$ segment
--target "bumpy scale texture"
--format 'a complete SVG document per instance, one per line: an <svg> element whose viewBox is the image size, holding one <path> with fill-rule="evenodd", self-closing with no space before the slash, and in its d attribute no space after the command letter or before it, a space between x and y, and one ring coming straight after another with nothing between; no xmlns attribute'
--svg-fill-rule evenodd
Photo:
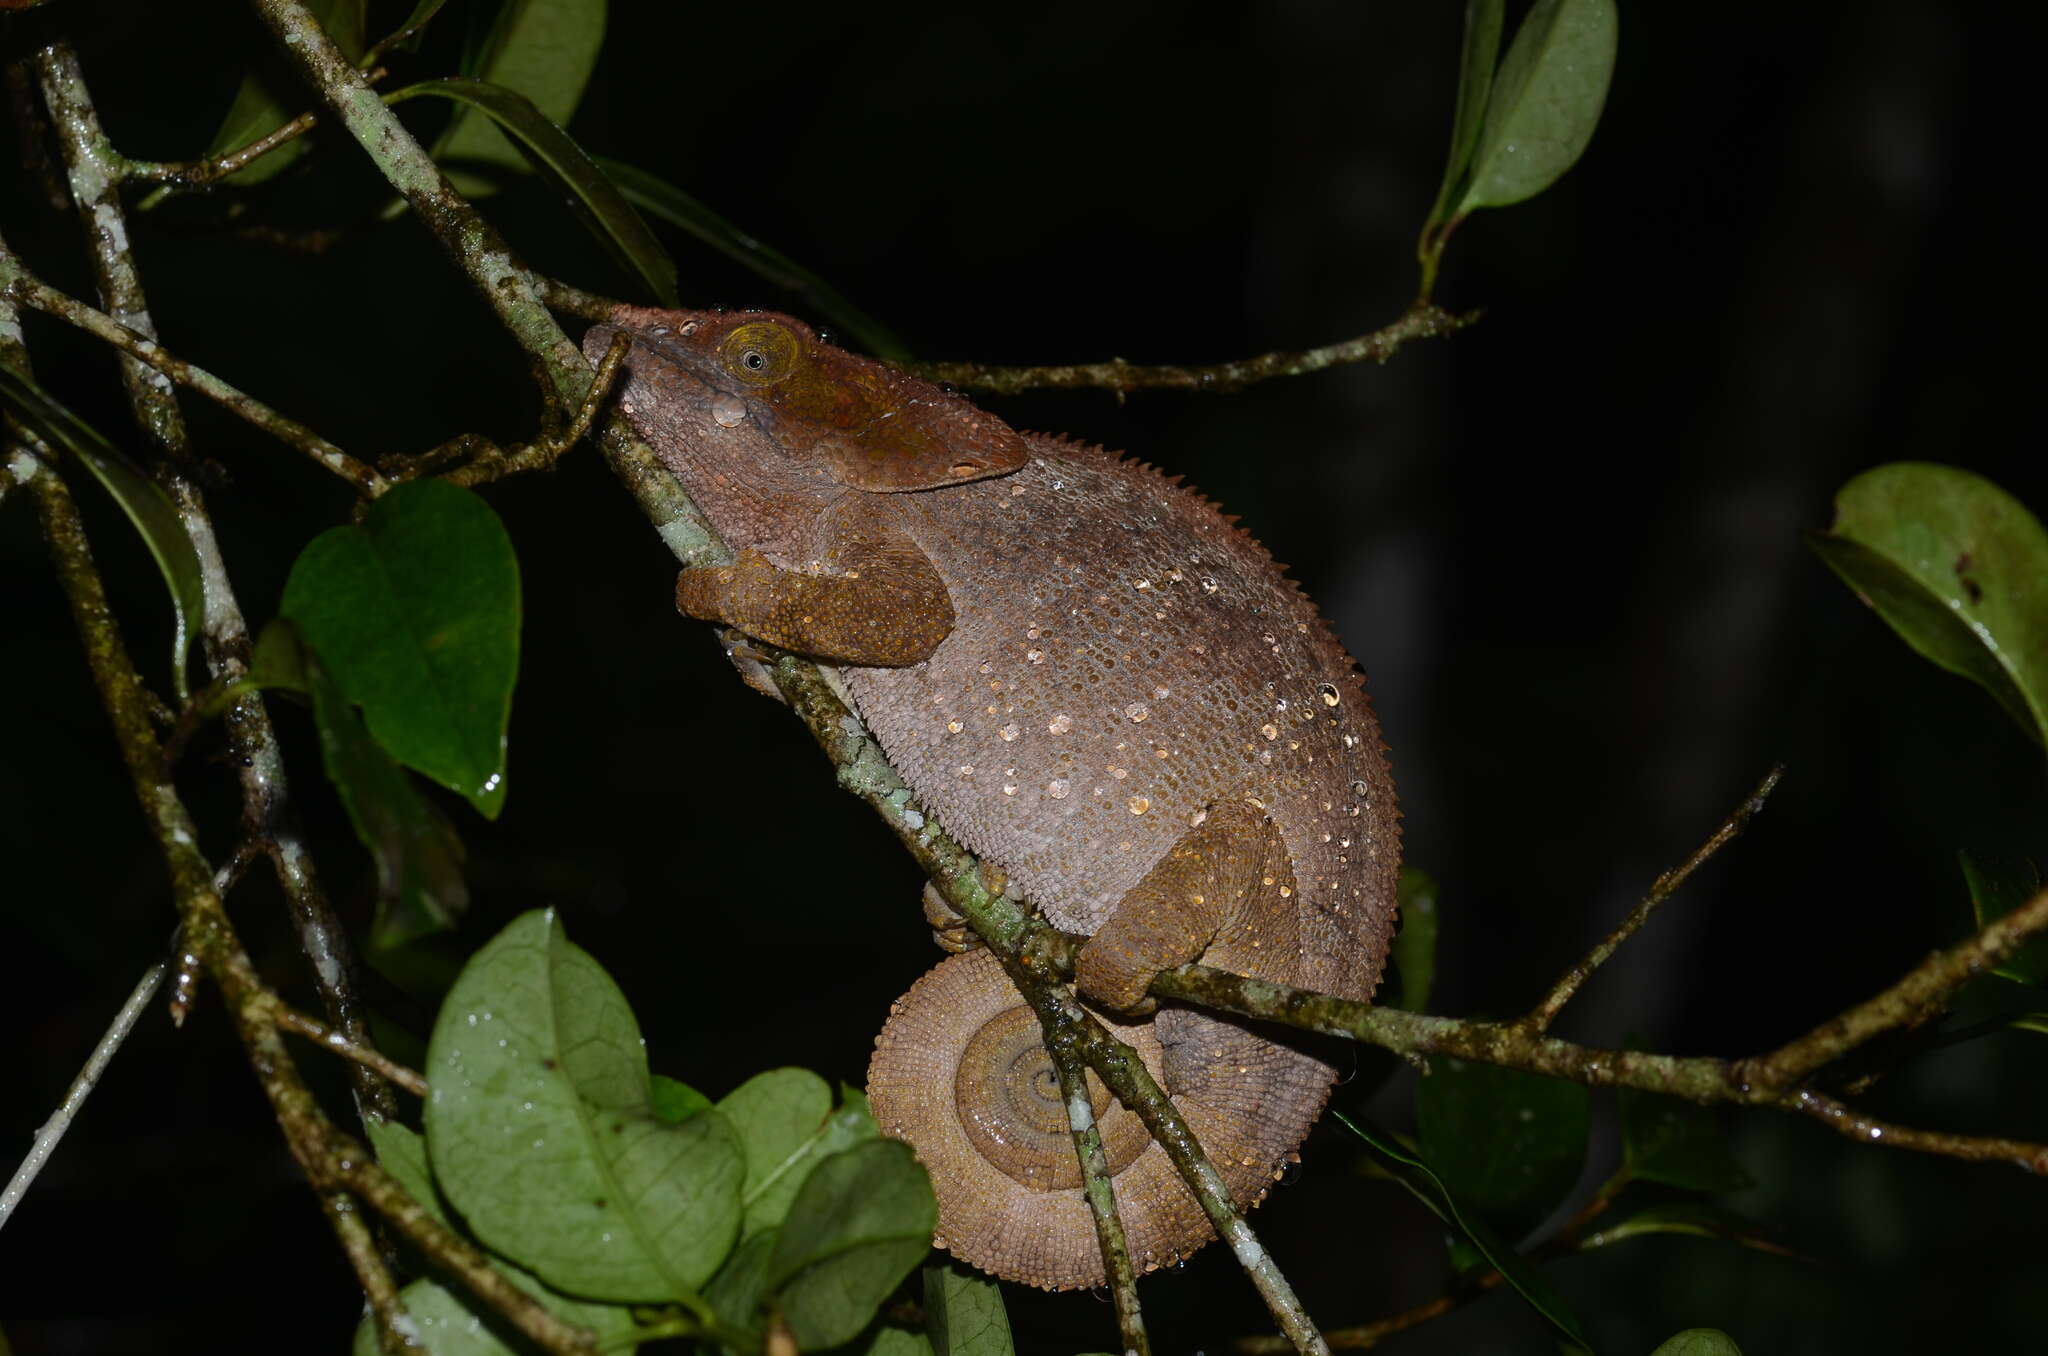
<svg viewBox="0 0 2048 1356"><path fill-rule="evenodd" d="M1056 926L1092 937L1079 956L1080 992L1107 1012L1131 1009L1157 971L1190 960L1361 1000L1373 994L1393 927L1399 820L1379 732L1355 665L1271 556L1202 498L1148 467L1062 438L1024 434L940 389L831 347L786 316L621 309L584 339L593 358L623 329L634 335L620 405L740 555L734 566L683 572L679 607L838 665L859 712L922 802ZM965 1260L1014 1280L1051 1287L1099 1285L1104 1274L1056 1080L1028 1009L986 952L948 958L895 1004L870 1069L870 1099L884 1131L913 1145L939 1195L939 1241ZM1241 1206L1260 1200L1325 1104L1333 1071L1313 1054L1230 1021L1170 1006L1122 1029L1180 1107ZM1205 1215L1135 1119L1091 1085L1134 1258L1145 1269L1176 1261L1213 1236Z"/></svg>

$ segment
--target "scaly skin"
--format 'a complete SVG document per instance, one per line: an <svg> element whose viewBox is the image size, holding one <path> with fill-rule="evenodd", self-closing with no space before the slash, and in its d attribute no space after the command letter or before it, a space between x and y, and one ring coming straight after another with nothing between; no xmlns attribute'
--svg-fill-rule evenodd
<svg viewBox="0 0 2048 1356"><path fill-rule="evenodd" d="M838 666L860 713L918 797L1058 927L1091 936L1077 967L1082 996L1106 1011L1131 1013L1158 970L1192 960L1353 998L1371 997L1392 931L1399 842L1393 786L1356 665L1266 551L1199 496L1141 464L1059 438L1018 433L960 398L826 345L786 316L621 309L615 324L636 334L620 405L741 556L736 566L683 572L678 606ZM963 1259L1010 1278L1051 1287L1099 1285L1103 1272L1055 1081L1018 997L988 956L971 952L946 960L896 1005L870 1070L870 1096L883 1129L916 1148L939 1192L941 1240ZM1258 1201L1324 1105L1333 1074L1313 1055L1207 1014L1169 1009L1130 1028L1242 1205ZM1182 1257L1212 1236L1206 1217L1128 1112L1104 1103L1100 1110L1133 1257L1148 1269ZM615 327L594 327L585 351L602 355Z"/></svg>

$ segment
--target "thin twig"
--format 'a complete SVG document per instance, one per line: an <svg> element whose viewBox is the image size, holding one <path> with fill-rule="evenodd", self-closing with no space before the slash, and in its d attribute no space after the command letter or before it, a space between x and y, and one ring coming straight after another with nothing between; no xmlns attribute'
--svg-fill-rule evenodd
<svg viewBox="0 0 2048 1356"><path fill-rule="evenodd" d="M281 753L261 694L243 693L226 712L224 722L243 792L243 840L235 861L237 874L252 839L268 849L328 1014L353 1044L366 1045L369 1040L358 998L353 947L322 889L297 824ZM59 145L105 309L129 330L153 343L155 329L134 257L118 188L119 159L105 137L75 53L66 43L53 43L35 55L45 100L55 117ZM190 457L186 427L172 386L134 356L123 356L120 366L135 418L165 456L159 471L199 562L205 583L199 631L212 681L229 684L245 675L251 640L201 491L187 469ZM397 1111L389 1090L369 1070L357 1068L352 1078L359 1111L367 1119L385 1119ZM224 895L233 878L215 888Z"/></svg>
<svg viewBox="0 0 2048 1356"><path fill-rule="evenodd" d="M148 968L118 1012L69 1088L58 1108L38 1131L26 1157L4 1190L0 1190L0 1228L4 1225L61 1140L105 1070L155 996L168 967L161 961Z"/></svg>
<svg viewBox="0 0 2048 1356"><path fill-rule="evenodd" d="M1006 367L960 362L910 363L904 368L930 380L1004 395L1035 389L1101 388L1123 393L1144 389L1173 389L1228 392L1272 378L1305 375L1334 366L1368 361L1384 363L1410 341L1451 335L1479 320L1479 311L1455 314L1427 302L1418 302L1387 326L1366 335L1310 350L1273 352L1250 358L1205 365L1137 365L1118 358L1099 363Z"/></svg>
<svg viewBox="0 0 2048 1356"><path fill-rule="evenodd" d="M1059 1079L1082 1176L1083 1192L1091 1211L1105 1267L1105 1274L1115 1307L1122 1347L1127 1356L1150 1356L1150 1344L1136 1290L1136 1276L1112 1183L1112 1177L1087 1087L1084 1065L1068 1050L1057 1045L1052 1030L1046 1030L1046 1043Z"/></svg>
<svg viewBox="0 0 2048 1356"><path fill-rule="evenodd" d="M1683 864L1659 876L1643 898L1623 922L1556 981L1545 996L1520 1022L1533 1032L1544 1032L1592 974L1625 942L1645 924L1653 911L1676 892L1699 866L1740 835L1764 805L1785 771L1782 764L1773 766L1743 801Z"/></svg>
<svg viewBox="0 0 2048 1356"><path fill-rule="evenodd" d="M262 157L304 135L318 125L318 114L308 110L236 149L203 158L179 162L153 162L126 160L122 162L123 177L131 180L159 182L163 187L143 201L142 208L148 210L168 192L210 186L244 169ZM382 66L367 70L366 83L375 86L389 74Z"/></svg>
<svg viewBox="0 0 2048 1356"><path fill-rule="evenodd" d="M145 335L138 334L114 318L24 274L12 288L15 300L74 326L217 403L235 415L311 458L325 469L354 485L365 496L381 495L390 485L372 468L323 437L207 371L172 355Z"/></svg>
<svg viewBox="0 0 2048 1356"><path fill-rule="evenodd" d="M320 1192L321 1208L354 1271L368 1303L381 1351L387 1356L401 1356L406 1350L418 1350L418 1344L411 1335L417 1332L405 1310L397 1286L355 1199L343 1191Z"/></svg>
<svg viewBox="0 0 2048 1356"><path fill-rule="evenodd" d="M332 1052L372 1070L415 1096L426 1097L429 1085L422 1074L384 1055L372 1047L358 1043L307 1014L292 1008L279 1000L272 1005L274 1019L280 1028L316 1042Z"/></svg>
<svg viewBox="0 0 2048 1356"><path fill-rule="evenodd" d="M89 665L149 827L165 860L186 937L224 998L251 1064L296 1161L317 1191L346 1190L378 1211L427 1255L547 1352L596 1356L594 1335L557 1317L495 1270L479 1251L439 1222L382 1170L360 1143L336 1130L307 1089L269 1011L270 996L235 934L202 854L189 812L168 777L150 717L150 704L119 634L74 503L62 479L24 454L16 458L41 512L45 538L79 630Z"/></svg>

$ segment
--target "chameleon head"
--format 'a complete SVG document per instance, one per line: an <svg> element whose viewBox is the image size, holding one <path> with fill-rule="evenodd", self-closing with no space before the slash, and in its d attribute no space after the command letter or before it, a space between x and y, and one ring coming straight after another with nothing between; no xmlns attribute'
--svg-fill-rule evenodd
<svg viewBox="0 0 2048 1356"><path fill-rule="evenodd" d="M1021 1283L1060 1289L1101 1285L1106 1274L1076 1159L1070 1116L1036 1020L991 954L980 949L950 957L920 979L898 1003L877 1041L867 1080L871 1105L883 1133L911 1145L931 1176L939 1205L937 1242L971 1265ZM1303 1089L1302 1098L1251 1096L1211 1081L1212 1098L1174 1087L1156 1021L1107 1022L1169 1091L1242 1207L1260 1200L1320 1109L1330 1081L1327 1065L1291 1050L1263 1058L1264 1071ZM1133 1263L1148 1272L1185 1257L1215 1236L1204 1212L1136 1116L1115 1102L1090 1075L1087 1110L1100 1131ZM1166 1020L1226 1025L1199 1013L1174 1012Z"/></svg>
<svg viewBox="0 0 2048 1356"><path fill-rule="evenodd" d="M626 361L628 399L643 385L666 402L699 406L722 431L750 423L761 429L783 457L850 488L880 493L926 490L1012 473L1031 460L1027 442L1000 419L926 381L824 343L810 327L791 317L767 312L698 312L619 307L611 324L593 327L584 340L585 354L601 359L617 331L631 332L636 342Z"/></svg>

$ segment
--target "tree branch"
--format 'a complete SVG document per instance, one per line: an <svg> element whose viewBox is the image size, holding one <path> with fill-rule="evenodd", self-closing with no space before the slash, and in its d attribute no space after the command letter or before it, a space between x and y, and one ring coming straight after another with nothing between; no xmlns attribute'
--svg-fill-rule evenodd
<svg viewBox="0 0 2048 1356"><path fill-rule="evenodd" d="M236 699L224 721L242 789L244 833L268 850L328 1015L355 1047L370 1043L360 1006L353 948L319 881L292 808L282 756L262 696L252 691ZM127 330L153 343L155 330L131 248L118 190L118 160L104 135L75 54L68 44L53 43L35 57L46 105L51 109L72 195L84 230L103 304ZM205 583L200 633L211 679L218 684L244 676L252 643L202 493L187 470L191 457L185 424L173 388L139 359L125 355L120 365L136 420L164 455L158 469L199 562ZM368 1120L390 1117L397 1111L390 1090L367 1066L352 1071L358 1110Z"/></svg>
<svg viewBox="0 0 2048 1356"><path fill-rule="evenodd" d="M1118 357L1101 363L1006 367L964 362L908 363L904 368L930 380L1003 395L1036 389L1103 388L1123 394L1142 389L1172 389L1227 393L1272 378L1305 375L1334 366L1369 361L1383 364L1411 340L1448 336L1478 321L1479 311L1456 314L1420 300L1389 325L1350 340L1309 350L1272 352L1255 357L1207 365L1137 365Z"/></svg>
<svg viewBox="0 0 2048 1356"><path fill-rule="evenodd" d="M1558 979L1541 1001L1519 1023L1535 1033L1543 1033L1591 975L1625 942L1647 922L1651 913L1682 886L1692 873L1709 858L1740 835L1763 806L1783 775L1783 765L1775 765L1698 850L1678 867L1659 876L1641 902L1617 928L1598 943L1580 961Z"/></svg>
<svg viewBox="0 0 2048 1356"><path fill-rule="evenodd" d="M1150 1356L1151 1350L1136 1290L1136 1276L1113 1189L1112 1178L1087 1087L1084 1066L1068 1052L1054 1050L1053 1032L1041 1025L1059 1079L1083 1180L1083 1192L1091 1211L1116 1312L1122 1346L1127 1356Z"/></svg>

